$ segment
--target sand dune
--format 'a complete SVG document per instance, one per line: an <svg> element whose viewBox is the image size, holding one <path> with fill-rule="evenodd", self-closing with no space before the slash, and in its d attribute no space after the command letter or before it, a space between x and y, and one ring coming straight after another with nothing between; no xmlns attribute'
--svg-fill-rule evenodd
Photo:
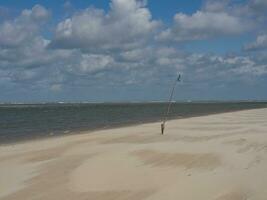
<svg viewBox="0 0 267 200"><path fill-rule="evenodd" d="M11 145L0 146L0 200L17 200L21 199L34 200L56 200L60 199L91 200L172 200L176 199L191 200L267 200L267 194L267 109L257 109L251 110L168 121L165 135L160 135L160 123L155 123L98 131L87 134L74 135L15 144Z"/></svg>

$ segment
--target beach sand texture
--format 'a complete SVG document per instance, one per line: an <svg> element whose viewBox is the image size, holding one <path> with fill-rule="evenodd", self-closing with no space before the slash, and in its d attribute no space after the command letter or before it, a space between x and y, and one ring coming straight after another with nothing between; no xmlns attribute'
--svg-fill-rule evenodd
<svg viewBox="0 0 267 200"><path fill-rule="evenodd" d="M160 135L160 123L154 123L97 131L87 134L73 135L15 144L0 146L0 200L56 200L60 199L71 200L176 200L267 200L267 109L250 110L211 115L207 116L167 121L165 135Z"/></svg>

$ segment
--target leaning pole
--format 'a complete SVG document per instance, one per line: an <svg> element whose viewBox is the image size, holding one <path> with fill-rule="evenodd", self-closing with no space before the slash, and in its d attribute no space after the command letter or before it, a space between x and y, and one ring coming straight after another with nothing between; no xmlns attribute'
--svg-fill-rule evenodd
<svg viewBox="0 0 267 200"><path fill-rule="evenodd" d="M161 132L162 136L164 134L165 124L167 120L170 110L172 102L173 95L175 90L175 88L178 82L180 82L181 76L180 74L179 74L173 85L170 96L168 103L168 106L165 114L164 115L163 122L161 124Z"/></svg>

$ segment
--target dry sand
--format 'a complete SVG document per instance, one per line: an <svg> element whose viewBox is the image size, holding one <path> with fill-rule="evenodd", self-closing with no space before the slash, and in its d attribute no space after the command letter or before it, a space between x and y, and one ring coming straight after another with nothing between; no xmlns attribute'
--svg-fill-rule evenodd
<svg viewBox="0 0 267 200"><path fill-rule="evenodd" d="M160 135L160 123L155 123L98 131L88 134L74 135L29 142L13 145L0 146L0 200L73 200L122 200L126 199L135 200L233 200L267 200L267 109L256 109L254 110L244 111L169 121L166 127L166 135Z"/></svg>

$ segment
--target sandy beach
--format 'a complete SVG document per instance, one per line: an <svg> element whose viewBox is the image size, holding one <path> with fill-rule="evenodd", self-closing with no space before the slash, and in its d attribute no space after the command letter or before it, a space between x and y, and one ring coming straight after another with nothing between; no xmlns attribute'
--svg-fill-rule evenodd
<svg viewBox="0 0 267 200"><path fill-rule="evenodd" d="M127 200L175 200L267 200L267 109L250 110L168 121L166 125L166 135L160 135L160 123L152 123L92 132L86 134L74 135L0 146L0 200L55 200L62 199L89 200Z"/></svg>

